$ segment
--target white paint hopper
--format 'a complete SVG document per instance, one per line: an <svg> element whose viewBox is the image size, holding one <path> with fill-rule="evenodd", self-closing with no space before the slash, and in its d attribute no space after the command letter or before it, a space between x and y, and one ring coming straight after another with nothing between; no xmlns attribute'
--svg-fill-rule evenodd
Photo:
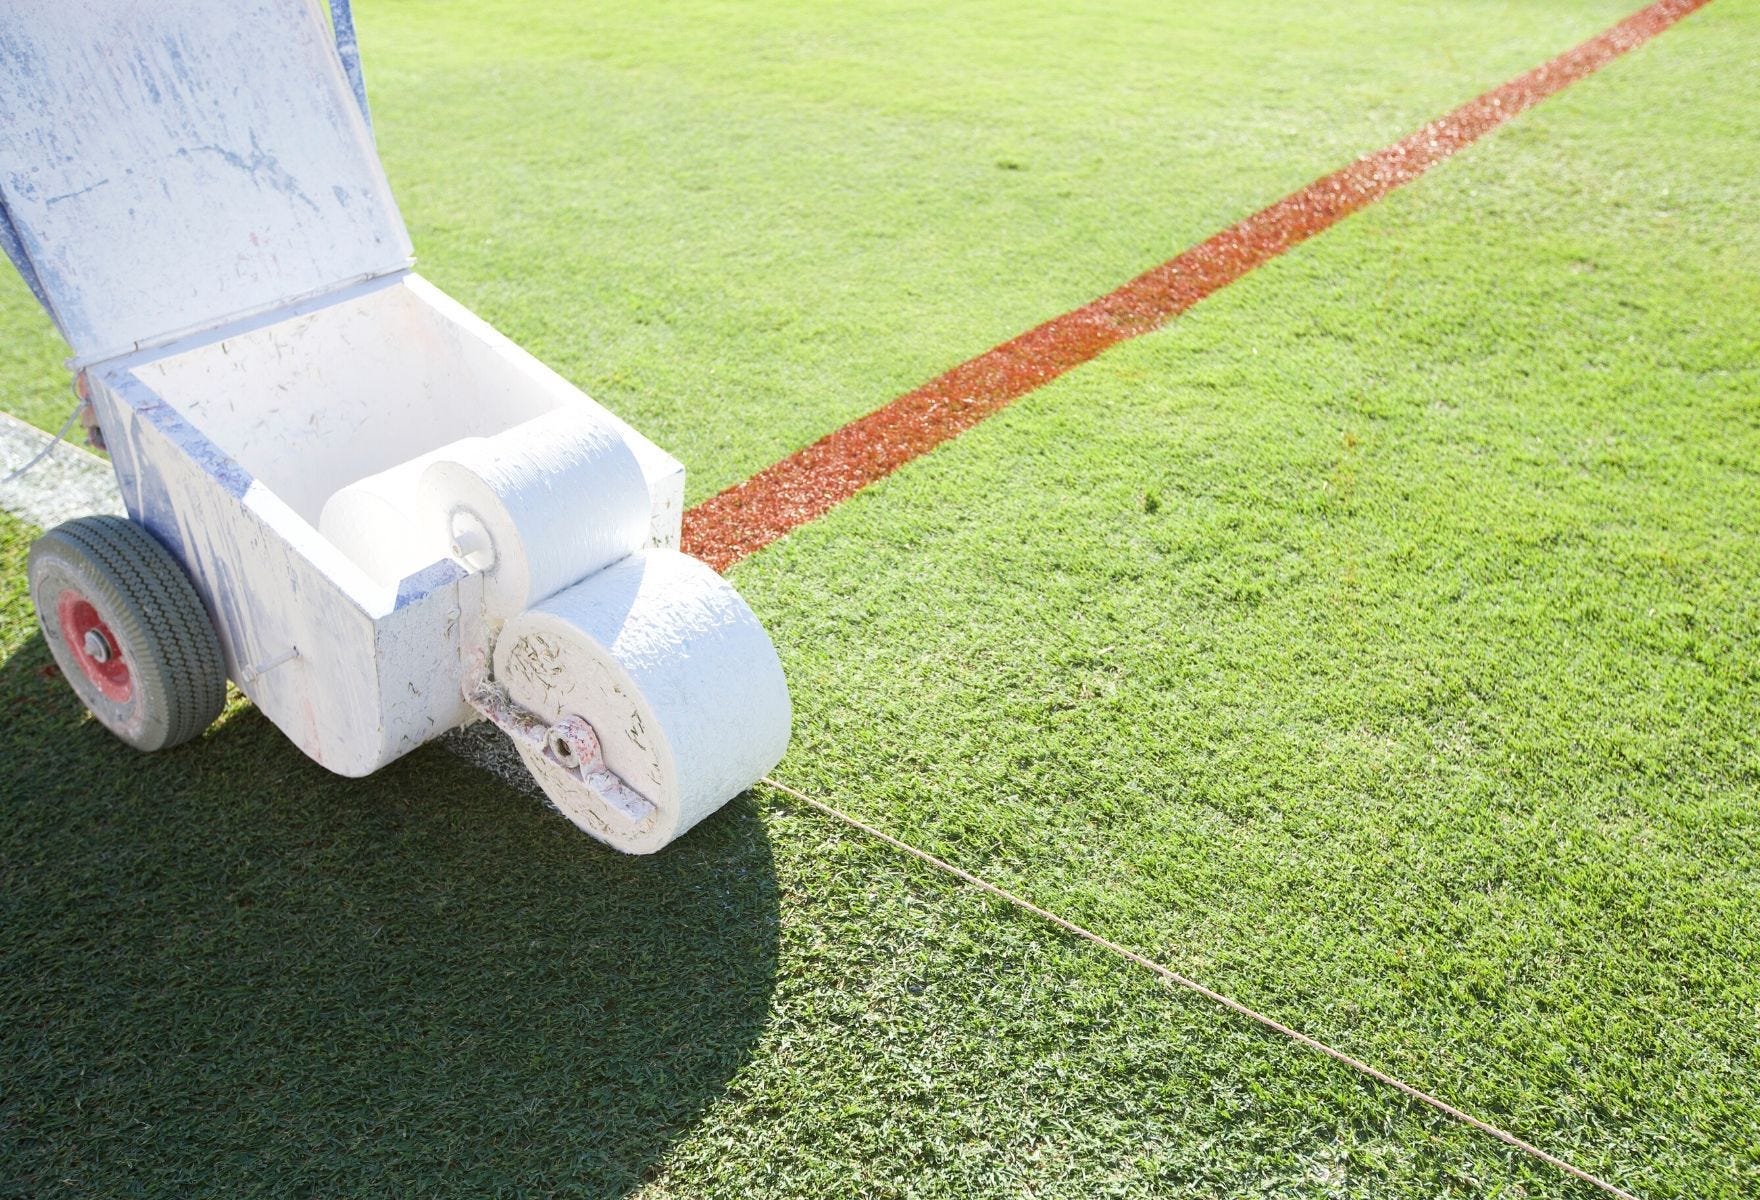
<svg viewBox="0 0 1760 1200"><path fill-rule="evenodd" d="M411 248L326 14L313 0L0 0L0 238L71 344L130 515L123 528L52 530L60 564L32 582L46 637L74 688L107 726L143 750L171 745L147 719L176 687L132 689L153 647L120 641L97 602L138 586L77 547L122 538L162 572L140 612L183 588L198 611L180 616L177 636L213 652L167 655L155 680L210 660L202 720L162 722L186 740L221 709L227 676L304 752L333 771L361 776L481 714L510 735L537 782L571 820L617 848L656 851L772 768L786 747L791 713L779 659L755 616L726 581L679 552L683 465L411 271Z"/></svg>

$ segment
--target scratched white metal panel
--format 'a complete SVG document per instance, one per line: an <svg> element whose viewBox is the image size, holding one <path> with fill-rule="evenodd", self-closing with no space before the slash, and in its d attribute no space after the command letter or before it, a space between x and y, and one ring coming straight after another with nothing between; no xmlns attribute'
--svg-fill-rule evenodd
<svg viewBox="0 0 1760 1200"><path fill-rule="evenodd" d="M57 323L82 360L96 361L408 266L411 248L365 123L348 86L318 0L6 0L0 7L0 190L47 291Z"/></svg>
<svg viewBox="0 0 1760 1200"><path fill-rule="evenodd" d="M444 560L392 590L376 584L251 474L185 420L172 405L122 366L106 365L91 376L95 403L112 445L113 463L129 514L167 545L190 575L221 638L229 674L260 710L307 755L335 773L362 776L473 717L461 696L465 660L459 614L475 603L478 581Z"/></svg>

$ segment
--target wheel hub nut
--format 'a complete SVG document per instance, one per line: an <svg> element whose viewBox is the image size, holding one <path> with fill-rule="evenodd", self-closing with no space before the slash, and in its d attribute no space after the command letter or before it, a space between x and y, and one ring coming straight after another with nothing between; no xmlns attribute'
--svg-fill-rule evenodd
<svg viewBox="0 0 1760 1200"><path fill-rule="evenodd" d="M86 632L83 642L83 648L88 657L100 664L107 663L111 656L111 648L108 641L98 629L91 629Z"/></svg>

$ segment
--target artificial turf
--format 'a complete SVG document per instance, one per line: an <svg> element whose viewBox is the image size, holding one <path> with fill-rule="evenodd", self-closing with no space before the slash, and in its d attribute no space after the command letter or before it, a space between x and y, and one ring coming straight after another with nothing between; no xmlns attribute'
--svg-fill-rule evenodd
<svg viewBox="0 0 1760 1200"><path fill-rule="evenodd" d="M1760 1188L1755 920L1760 914L1758 555L1754 178L1760 32L1753 7L1721 2L1342 227L1033 397L734 571L782 650L797 701L797 744L779 774L1394 1069L1652 1196L1738 1196ZM1580 1187L1358 1081L769 798L746 798L657 860L621 860L434 749L363 782L329 778L244 707L198 745L147 760L117 750L51 677L22 596L23 525L0 523L0 748L6 768L0 1184L23 1194L489 1194L1580 1195ZM1621 4L1088 9L696 9L690 14L371 7L361 14L382 150L430 275L684 457L698 497L997 340L1071 305L1612 21ZM0 304L0 386L48 395L59 355L15 287Z"/></svg>

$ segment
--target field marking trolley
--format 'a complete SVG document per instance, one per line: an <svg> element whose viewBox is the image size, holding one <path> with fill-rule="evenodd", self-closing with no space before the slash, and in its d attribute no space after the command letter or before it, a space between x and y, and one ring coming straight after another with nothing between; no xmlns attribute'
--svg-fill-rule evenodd
<svg viewBox="0 0 1760 1200"><path fill-rule="evenodd" d="M311 0L11 0L0 20L0 241L67 341L89 424L110 454L129 518L83 517L45 533L30 551L30 590L50 651L96 719L137 749L159 750L197 736L222 710L227 677L310 758L341 775L363 776L449 731L486 717L511 736L531 774L568 819L612 846L637 854L658 850L768 772L786 750L791 720L786 686L773 644L737 592L705 565L678 552L685 472L679 462L412 271L412 248L372 141L346 3L328 15Z"/></svg>

